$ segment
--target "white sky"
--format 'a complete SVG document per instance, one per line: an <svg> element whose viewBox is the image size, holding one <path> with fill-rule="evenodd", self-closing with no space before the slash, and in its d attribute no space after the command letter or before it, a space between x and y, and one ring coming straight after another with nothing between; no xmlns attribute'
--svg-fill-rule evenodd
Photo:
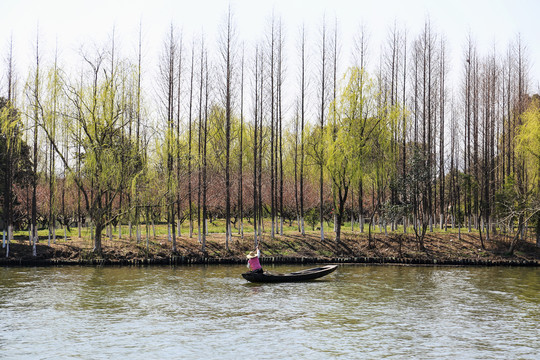
<svg viewBox="0 0 540 360"><path fill-rule="evenodd" d="M330 23L337 16L343 41L342 52L343 65L349 65L350 43L361 22L365 23L370 34L371 52L377 52L387 36L389 28L397 21L398 27L406 26L410 39L418 35L428 15L437 33L447 37L451 58L450 68L457 80L462 67L462 54L469 30L478 44L480 55L487 55L495 45L500 54L504 54L509 41L516 38L518 32L527 46L531 67L532 91L538 91L540 75L540 42L538 38L538 17L540 13L540 1L514 0L446 0L442 1L370 0L321 0L311 1L289 0L231 0L240 39L249 43L261 38L273 10L277 16L282 16L290 49L289 60L297 55L294 45L297 38L300 25L305 23L309 32L316 34L324 14ZM13 34L17 71L21 80L26 79L35 44L36 29L39 22L40 41L44 59L52 59L57 40L62 62L75 62L81 44L93 44L104 45L110 37L114 25L121 50L126 55L134 53L137 45L139 21L143 24L145 60L149 67L155 67L166 34L172 22L183 31L186 42L190 43L194 34L198 36L203 31L210 40L217 35L219 24L223 22L229 2L224 0L132 0L96 0L88 1L66 0L0 0L0 52L6 53L9 37ZM5 62L0 64L0 95L4 92Z"/></svg>

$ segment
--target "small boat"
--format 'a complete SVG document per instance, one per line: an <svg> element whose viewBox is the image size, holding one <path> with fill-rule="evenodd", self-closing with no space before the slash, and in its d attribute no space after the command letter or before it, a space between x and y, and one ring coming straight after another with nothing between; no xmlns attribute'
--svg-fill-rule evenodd
<svg viewBox="0 0 540 360"><path fill-rule="evenodd" d="M327 265L325 266L308 269L290 273L282 274L265 271L262 273L258 273L248 272L241 274L245 279L251 282L260 283L292 282L313 280L322 277L331 273L337 269L337 265Z"/></svg>

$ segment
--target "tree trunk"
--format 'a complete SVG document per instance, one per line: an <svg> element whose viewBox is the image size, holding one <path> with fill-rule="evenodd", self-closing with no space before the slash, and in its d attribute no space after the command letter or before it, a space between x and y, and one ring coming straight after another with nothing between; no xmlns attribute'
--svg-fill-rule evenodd
<svg viewBox="0 0 540 360"><path fill-rule="evenodd" d="M96 221L95 224L94 243L94 247L93 252L96 254L101 255L102 253L102 239L101 239L103 227L104 227L101 221Z"/></svg>
<svg viewBox="0 0 540 360"><path fill-rule="evenodd" d="M407 232L407 218L405 215L403 218L403 233L406 234Z"/></svg>
<svg viewBox="0 0 540 360"><path fill-rule="evenodd" d="M536 247L539 248L540 248L540 215L536 220Z"/></svg>
<svg viewBox="0 0 540 360"><path fill-rule="evenodd" d="M10 245L10 241L12 236L12 229L11 225L9 226L8 227L7 239L6 246L6 258L10 257L9 256Z"/></svg>
<svg viewBox="0 0 540 360"><path fill-rule="evenodd" d="M337 243L340 243L341 239L341 222L342 218L341 214L340 214L336 216L336 222L335 226L336 240Z"/></svg>

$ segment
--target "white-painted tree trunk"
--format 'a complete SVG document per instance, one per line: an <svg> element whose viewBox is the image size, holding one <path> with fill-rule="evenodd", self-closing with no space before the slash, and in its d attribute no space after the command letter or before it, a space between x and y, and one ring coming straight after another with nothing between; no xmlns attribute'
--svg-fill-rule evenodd
<svg viewBox="0 0 540 360"><path fill-rule="evenodd" d="M38 239L37 232L38 231L34 231L33 242L32 249L32 253L35 258L37 255L37 251L36 244Z"/></svg>
<svg viewBox="0 0 540 360"><path fill-rule="evenodd" d="M490 240L490 224L489 219L488 217L486 224L486 230L487 228L486 235L486 241L489 242Z"/></svg>
<svg viewBox="0 0 540 360"><path fill-rule="evenodd" d="M254 245L256 248L258 245L258 240L257 231L254 227ZM255 226L255 220L254 222L254 226Z"/></svg>
<svg viewBox="0 0 540 360"><path fill-rule="evenodd" d="M485 226L484 219L482 216L480 219L480 228L483 230L481 231L485 231Z"/></svg>
<svg viewBox="0 0 540 360"><path fill-rule="evenodd" d="M11 240L13 235L12 234L13 230L11 225L9 226L8 227L7 239L6 246L6 258L9 257L10 244L10 240Z"/></svg>

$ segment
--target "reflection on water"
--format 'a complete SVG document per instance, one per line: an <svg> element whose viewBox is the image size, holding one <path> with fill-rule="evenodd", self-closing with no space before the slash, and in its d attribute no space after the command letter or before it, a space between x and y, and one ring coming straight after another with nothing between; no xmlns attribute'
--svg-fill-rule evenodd
<svg viewBox="0 0 540 360"><path fill-rule="evenodd" d="M342 266L334 273L323 279L306 283L248 284L240 275L246 268L241 266L187 266L183 267L111 268L76 267L44 268L0 268L0 359L43 359L76 358L89 359L122 358L138 359L181 358L237 359L243 357L313 359L344 358L407 358L440 359L470 358L485 359L536 359L540 350L540 268L424 267L386 266ZM279 266L272 270L283 272L299 270L300 266Z"/></svg>

